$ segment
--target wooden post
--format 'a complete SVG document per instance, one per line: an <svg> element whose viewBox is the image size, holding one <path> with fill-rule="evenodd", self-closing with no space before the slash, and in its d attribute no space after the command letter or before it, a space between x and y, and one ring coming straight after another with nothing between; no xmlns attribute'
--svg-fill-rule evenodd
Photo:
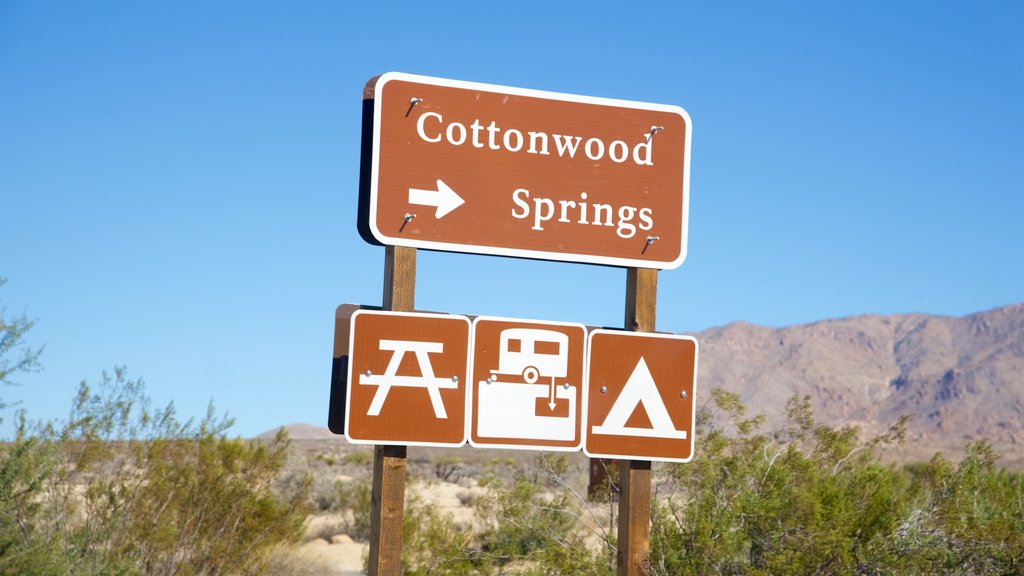
<svg viewBox="0 0 1024 576"><path fill-rule="evenodd" d="M416 271L416 249L412 248L396 246L386 246L385 251L385 257L383 304L383 309L392 311L411 312L414 308L414 302Z"/></svg>
<svg viewBox="0 0 1024 576"><path fill-rule="evenodd" d="M651 488L651 461L629 461L620 463L619 472L620 491L618 526L617 576L648 575L650 566L650 510Z"/></svg>
<svg viewBox="0 0 1024 576"><path fill-rule="evenodd" d="M651 461L620 462L619 471L620 499L619 504L617 566L617 576L634 576L650 574L650 510L651 488ZM655 331L657 283L657 270L629 268L627 273L625 313L625 327L631 331L650 332Z"/></svg>
<svg viewBox="0 0 1024 576"><path fill-rule="evenodd" d="M401 575L401 559L407 448L403 446L377 445L374 452L374 464L371 500L371 535L368 565L368 576ZM383 309L408 312L414 309L416 254L415 248L387 246L385 254Z"/></svg>
<svg viewBox="0 0 1024 576"><path fill-rule="evenodd" d="M627 268L627 275L624 327L628 330L639 332L654 332L656 321L657 269L649 269Z"/></svg>
<svg viewBox="0 0 1024 576"><path fill-rule="evenodd" d="M371 534L368 567L368 575L401 575L402 531L403 527L406 460L407 450L405 446L377 445L374 451L374 464L371 503Z"/></svg>

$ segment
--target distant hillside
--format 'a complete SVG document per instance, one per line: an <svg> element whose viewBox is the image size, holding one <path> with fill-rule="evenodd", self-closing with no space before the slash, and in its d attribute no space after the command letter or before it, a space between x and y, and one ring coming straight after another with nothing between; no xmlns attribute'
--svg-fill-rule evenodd
<svg viewBox="0 0 1024 576"><path fill-rule="evenodd" d="M793 394L810 395L818 420L835 425L855 424L868 432L883 431L902 414L913 415L903 456L910 458L928 458L937 450L953 453L967 440L987 439L1005 455L1005 463L1024 463L1024 304L1017 304L958 318L923 315L863 316L774 329L737 322L698 334L700 345L698 395L716 386L738 393L753 413L764 413L774 423L781 419L786 399Z"/></svg>
<svg viewBox="0 0 1024 576"><path fill-rule="evenodd" d="M268 440L273 439L276 435L279 429L283 427L286 431L291 439L296 440L308 440L335 439L339 437L332 433L326 426L320 427L303 423L294 423L267 431L257 436L257 439Z"/></svg>
<svg viewBox="0 0 1024 576"><path fill-rule="evenodd" d="M869 315L773 329L739 322L699 333L698 401L707 401L709 389L718 387L740 394L750 414L765 413L771 426L782 421L786 400L794 394L811 396L817 420L833 425L856 425L869 434L884 431L903 414L913 415L906 444L898 456L904 459L929 459L936 450L955 457L966 441L987 439L1004 455L1003 464L1024 467L1024 304L1016 304L962 317L943 317L919 314L882 316ZM294 439L335 438L326 428L302 424L285 426ZM276 429L260 436L272 436Z"/></svg>

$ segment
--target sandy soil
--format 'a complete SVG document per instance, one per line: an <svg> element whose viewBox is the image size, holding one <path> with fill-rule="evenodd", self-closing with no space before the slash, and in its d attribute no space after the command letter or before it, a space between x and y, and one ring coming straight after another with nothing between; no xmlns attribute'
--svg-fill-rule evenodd
<svg viewBox="0 0 1024 576"><path fill-rule="evenodd" d="M432 505L443 514L448 515L458 524L468 527L475 521L472 503L483 491L477 480L486 474L493 473L509 477L536 470L535 461L538 453L530 451L474 449L444 449L409 447L407 461L406 499L417 498L424 504ZM306 523L306 534L303 543L283 550L275 555L271 572L291 576L352 576L364 574L363 567L369 551L369 543L355 541L343 532L344 520L328 508L309 517ZM373 452L370 446L354 446L337 437L331 439L322 438L294 439L284 477L311 474L314 494L330 495L336 482L371 481ZM585 492L586 478L586 461L580 452L569 455L571 482Z"/></svg>
<svg viewBox="0 0 1024 576"><path fill-rule="evenodd" d="M335 514L325 513L312 515L307 521L305 542L281 552L277 561L290 568L294 572L332 576L354 576L364 574L363 567L369 548L368 543L355 542L349 535L332 530L342 524L342 518ZM473 509L462 503L470 497L483 491L472 483L465 484L437 481L420 481L407 486L407 497L418 497L423 504L432 505L444 514L450 515L455 522L469 526L473 521Z"/></svg>

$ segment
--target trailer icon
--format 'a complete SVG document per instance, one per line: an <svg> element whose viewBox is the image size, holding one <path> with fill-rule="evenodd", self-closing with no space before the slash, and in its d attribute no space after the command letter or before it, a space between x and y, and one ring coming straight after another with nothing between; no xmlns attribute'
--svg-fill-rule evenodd
<svg viewBox="0 0 1024 576"><path fill-rule="evenodd" d="M521 376L523 381L528 384L534 384L541 378L550 378L553 386L555 378L563 378L567 376L568 356L568 336L563 333L550 330L523 328L511 328L501 331L498 367L490 371L492 383L499 381L499 376Z"/></svg>

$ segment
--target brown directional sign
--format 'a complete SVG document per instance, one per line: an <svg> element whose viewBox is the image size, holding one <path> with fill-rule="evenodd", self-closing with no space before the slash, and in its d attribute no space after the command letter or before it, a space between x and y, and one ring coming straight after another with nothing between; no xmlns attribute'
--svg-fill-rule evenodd
<svg viewBox="0 0 1024 576"><path fill-rule="evenodd" d="M697 341L689 336L605 330L595 330L590 334L587 373L588 401L584 432L584 450L587 456L636 460L653 460L687 462L693 457L693 434L695 418L694 392L697 366Z"/></svg>
<svg viewBox="0 0 1024 576"><path fill-rule="evenodd" d="M581 440L580 430L585 399L583 381L587 329L581 324L576 324L482 317L473 320L473 347L471 367L471 404L469 441L473 446L572 451L580 448Z"/></svg>
<svg viewBox="0 0 1024 576"><path fill-rule="evenodd" d="M388 72L367 84L364 126L364 167L360 216L362 233L383 244L452 251L658 269L676 268L686 256L691 121L681 107L562 94Z"/></svg>
<svg viewBox="0 0 1024 576"><path fill-rule="evenodd" d="M354 443L420 445L435 446L459 446L465 443L466 404L470 322L465 316L359 310L352 314L349 347L348 386L345 407L345 436Z"/></svg>

